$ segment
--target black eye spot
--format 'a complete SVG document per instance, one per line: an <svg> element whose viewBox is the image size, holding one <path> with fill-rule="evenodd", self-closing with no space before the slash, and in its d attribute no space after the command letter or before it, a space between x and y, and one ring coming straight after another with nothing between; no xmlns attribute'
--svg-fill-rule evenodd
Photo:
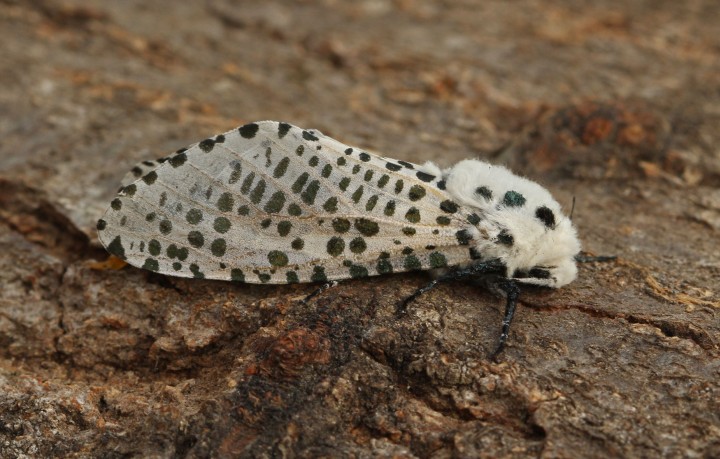
<svg viewBox="0 0 720 459"><path fill-rule="evenodd" d="M519 269L514 272L512 277L518 279L525 279L529 278L540 279L550 279L550 271L546 269L537 267L533 267L528 271Z"/></svg>
<svg viewBox="0 0 720 459"><path fill-rule="evenodd" d="M550 270L538 267L533 267L528 271L519 269L514 272L512 277L518 279L525 279L529 278L540 279L548 279L551 277Z"/></svg>
<svg viewBox="0 0 720 459"><path fill-rule="evenodd" d="M550 278L550 271L546 269L535 267L529 271L529 277L542 279L546 279Z"/></svg>
<svg viewBox="0 0 720 459"><path fill-rule="evenodd" d="M545 206L541 206L536 209L535 216L544 223L545 226L549 228L554 228L556 223L554 213L549 208Z"/></svg>

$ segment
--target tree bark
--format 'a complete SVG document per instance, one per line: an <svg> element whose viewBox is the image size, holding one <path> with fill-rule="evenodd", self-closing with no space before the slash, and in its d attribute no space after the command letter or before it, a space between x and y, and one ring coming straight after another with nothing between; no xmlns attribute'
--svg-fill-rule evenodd
<svg viewBox="0 0 720 459"><path fill-rule="evenodd" d="M720 457L719 249L720 209L720 13L715 2L430 2L85 2L47 0L40 2L0 1L0 286L0 457ZM618 261L581 264L578 280L560 290L523 289L507 347L496 363L487 358L498 341L504 302L492 292L469 283L444 284L417 299L403 318L394 314L398 303L428 281L423 272L347 281L302 304L315 285L263 286L171 278L129 267L111 269L93 226L112 198L124 173L140 160L153 159L215 133L262 118L287 121L399 159L447 166L467 157L483 157L545 184L573 216L585 250L596 255L618 255Z"/></svg>

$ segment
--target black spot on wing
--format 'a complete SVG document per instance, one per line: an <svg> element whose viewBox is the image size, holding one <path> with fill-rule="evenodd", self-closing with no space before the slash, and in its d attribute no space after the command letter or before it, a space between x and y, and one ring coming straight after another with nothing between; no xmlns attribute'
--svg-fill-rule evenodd
<svg viewBox="0 0 720 459"><path fill-rule="evenodd" d="M152 185L157 179L157 174L155 171L151 171L142 178L143 181L148 185Z"/></svg>
<svg viewBox="0 0 720 459"><path fill-rule="evenodd" d="M259 129L258 124L254 123L249 123L237 129L239 133L243 138L250 139L254 138L257 133Z"/></svg>
<svg viewBox="0 0 720 459"><path fill-rule="evenodd" d="M477 214L473 213L467 216L467 220L470 224L475 225L479 224L481 220L481 219Z"/></svg>
<svg viewBox="0 0 720 459"><path fill-rule="evenodd" d="M413 185L410 189L408 193L408 195L411 201L417 201L421 199L426 195L426 191L425 190L422 186L418 185ZM442 204L441 207L442 209Z"/></svg>
<svg viewBox="0 0 720 459"><path fill-rule="evenodd" d="M328 280L325 271L324 267L320 266L315 266L313 269L313 273L311 277L311 281L316 282L325 282Z"/></svg>
<svg viewBox="0 0 720 459"><path fill-rule="evenodd" d="M281 139L288 133L291 127L291 125L287 123L281 122L278 125L278 137Z"/></svg>
<svg viewBox="0 0 720 459"><path fill-rule="evenodd" d="M308 131L304 130L302 133L303 140L304 139L308 141L318 141L319 139L318 137L314 135L315 134L310 131Z"/></svg>
<svg viewBox="0 0 720 459"><path fill-rule="evenodd" d="M267 258L271 265L277 267L282 267L287 265L289 260L287 256L284 252L277 250L273 250L268 253Z"/></svg>
<svg viewBox="0 0 720 459"><path fill-rule="evenodd" d="M345 243L343 239L336 236L329 239L327 243L326 249L327 253L334 257L336 257L343 253L345 247Z"/></svg>
<svg viewBox="0 0 720 459"><path fill-rule="evenodd" d="M375 222L371 220L361 218L356 220L354 225L357 230L362 234L368 237L371 237L375 235L379 232L379 225Z"/></svg>
<svg viewBox="0 0 720 459"><path fill-rule="evenodd" d="M422 269L422 265L419 259L414 255L407 255L403 261L403 265L406 270L411 271L418 270Z"/></svg>
<svg viewBox="0 0 720 459"><path fill-rule="evenodd" d="M436 178L435 176L421 171L417 171L419 172L416 172L416 177L421 180L425 182L430 182Z"/></svg>
<svg viewBox="0 0 720 459"><path fill-rule="evenodd" d="M213 149L215 144L215 140L209 138L202 141L198 144L199 148L206 153L209 153Z"/></svg>
<svg viewBox="0 0 720 459"><path fill-rule="evenodd" d="M151 258L147 258L142 268L145 269L156 272L159 271L159 265L158 260Z"/></svg>
<svg viewBox="0 0 720 459"><path fill-rule="evenodd" d="M116 236L107 247L107 251L113 255L121 259L125 259L125 251L120 236Z"/></svg>
<svg viewBox="0 0 720 459"><path fill-rule="evenodd" d="M382 258L377 261L376 269L379 274L388 274L393 272L393 268L391 262L386 259Z"/></svg>
<svg viewBox="0 0 720 459"><path fill-rule="evenodd" d="M458 211L458 205L454 202L450 200L445 200L440 204L440 208L445 212L450 213L454 213Z"/></svg>
<svg viewBox="0 0 720 459"><path fill-rule="evenodd" d="M434 252L429 255L428 259L430 263L430 268L441 268L446 267L448 263L446 257L442 253L438 252Z"/></svg>
<svg viewBox="0 0 720 459"><path fill-rule="evenodd" d="M213 241L210 245L210 252L217 257L222 257L225 253L225 249L227 248L227 244L223 238L218 238Z"/></svg>
<svg viewBox="0 0 720 459"><path fill-rule="evenodd" d="M351 265L348 272L351 278L360 278L367 277L369 274L368 270L364 266L358 265L354 264L356 265Z"/></svg>
<svg viewBox="0 0 720 459"><path fill-rule="evenodd" d="M137 190L137 188L135 184L130 184L122 189L122 193L127 196L134 196L134 195Z"/></svg>
<svg viewBox="0 0 720 459"><path fill-rule="evenodd" d="M234 268L236 269L231 269L231 280L234 281L239 282L243 282L245 281L245 277L244 272L240 269Z"/></svg>
<svg viewBox="0 0 720 459"><path fill-rule="evenodd" d="M186 161L187 160L187 156L184 152L180 152L182 153L177 154L169 159L169 162L173 168L176 168L183 165Z"/></svg>

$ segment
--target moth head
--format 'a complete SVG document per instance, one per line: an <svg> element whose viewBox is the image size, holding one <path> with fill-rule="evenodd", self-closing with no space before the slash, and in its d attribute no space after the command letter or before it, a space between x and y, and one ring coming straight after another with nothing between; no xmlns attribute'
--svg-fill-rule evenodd
<svg viewBox="0 0 720 459"><path fill-rule="evenodd" d="M580 245L574 228L567 217L561 216L554 228L543 228L526 219L518 231L523 235L524 240L519 240L514 250L508 252L507 264L508 268L508 276L521 283L556 288L561 287L573 281L577 275L575 256L580 250Z"/></svg>
<svg viewBox="0 0 720 459"><path fill-rule="evenodd" d="M478 216L477 236L472 228L469 232L477 243L476 252L484 258L497 258L507 267L506 276L523 283L552 287L560 287L573 281L577 274L574 257L581 249L573 223L563 214L560 206L547 189L535 182L516 175L504 167L477 160L465 160L444 171L447 192L459 203L473 208Z"/></svg>
<svg viewBox="0 0 720 459"><path fill-rule="evenodd" d="M555 288L561 287L573 281L577 275L577 268L573 259L565 259L559 261L555 266L545 266L539 265L526 269L516 269L511 277L518 282L526 284Z"/></svg>

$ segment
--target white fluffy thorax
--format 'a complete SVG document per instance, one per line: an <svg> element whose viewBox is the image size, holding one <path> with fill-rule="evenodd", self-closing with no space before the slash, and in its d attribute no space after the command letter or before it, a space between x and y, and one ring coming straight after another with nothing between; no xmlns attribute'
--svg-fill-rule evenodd
<svg viewBox="0 0 720 459"><path fill-rule="evenodd" d="M481 218L477 225L469 225L468 231L482 260L499 259L507 268L506 276L520 282L551 287L560 287L573 281L578 273L574 258L581 248L571 221L562 212L560 206L546 189L534 182L514 174L504 167L477 160L464 160L442 171L433 163L426 163L422 168L430 173L442 175L446 182L447 191L457 203L470 208Z"/></svg>

